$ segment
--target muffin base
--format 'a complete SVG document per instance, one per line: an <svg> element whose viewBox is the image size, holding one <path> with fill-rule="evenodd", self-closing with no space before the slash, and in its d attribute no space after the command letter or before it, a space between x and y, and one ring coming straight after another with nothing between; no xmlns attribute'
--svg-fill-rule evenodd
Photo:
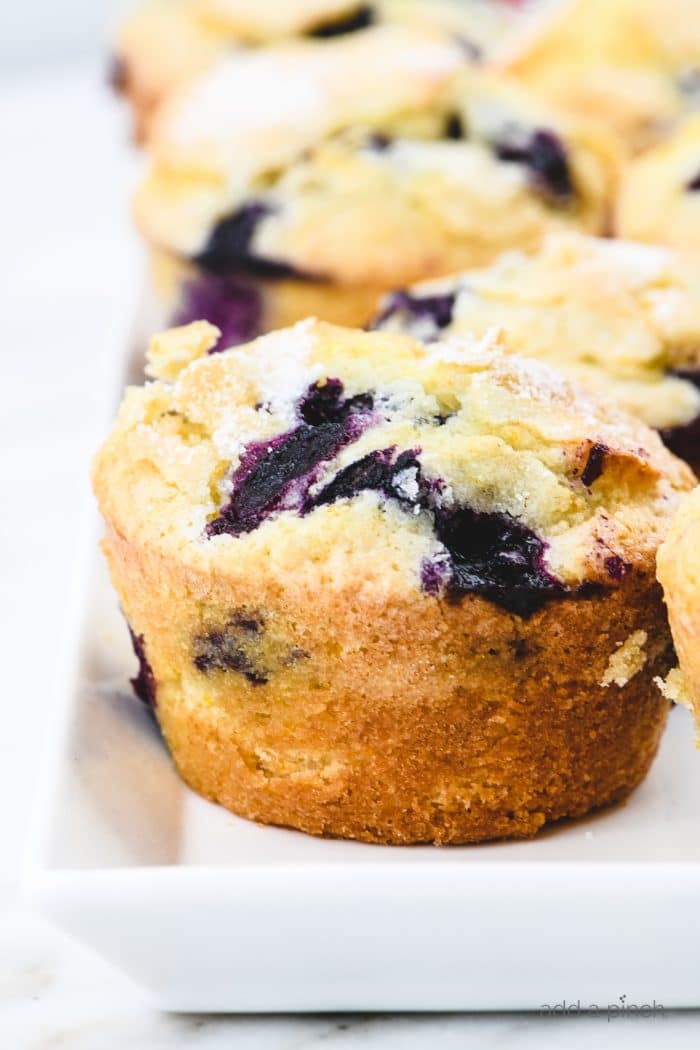
<svg viewBox="0 0 700 1050"><path fill-rule="evenodd" d="M156 679L156 715L181 776L195 791L246 818L323 835L381 843L465 843L532 836L548 822L576 816L626 797L646 775L657 749L669 707L652 680L671 665L671 648L658 585L632 570L616 590L551 602L526 621L475 595L453 604L413 591L393 595L308 589L299 582L224 577L176 565L157 553L136 549L113 532L105 545L113 578L134 633L141 635ZM202 673L193 663L192 638L235 610L262 610L274 640L284 636L284 652L303 652L304 658L289 664L280 659L265 684L253 683L237 670ZM624 685L603 685L610 657L636 631L646 631L645 663Z"/></svg>

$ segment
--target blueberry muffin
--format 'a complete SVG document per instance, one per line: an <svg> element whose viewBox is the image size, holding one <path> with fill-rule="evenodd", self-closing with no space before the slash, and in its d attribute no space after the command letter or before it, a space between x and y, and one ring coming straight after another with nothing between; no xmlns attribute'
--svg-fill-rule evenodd
<svg viewBox="0 0 700 1050"><path fill-rule="evenodd" d="M202 321L155 338L149 360L156 382L130 390L94 466L94 485L107 528L104 550L140 656L139 692L151 704L180 773L195 790L248 818L311 832L387 843L462 842L533 835L545 823L623 798L643 779L656 750L669 705L652 681L668 672L671 650L654 559L679 496L693 484L691 474L642 423L574 389L547 365L507 352L493 333L477 341L464 336L425 346L402 334L357 332L310 320L233 350L207 355L219 334Z"/></svg>
<svg viewBox="0 0 700 1050"><path fill-rule="evenodd" d="M672 521L669 533L658 554L658 577L662 585L679 665L665 680L659 682L663 692L672 700L685 704L693 713L700 730L700 486L683 500Z"/></svg>
<svg viewBox="0 0 700 1050"><path fill-rule="evenodd" d="M467 58L476 61L502 60L516 48L519 39L527 40L544 15L552 0L424 0L295 0L148 0L136 7L118 28L112 77L115 86L132 103L138 135L145 137L155 108L172 92L226 56L234 55L244 48L264 46L290 38L329 40L381 24L427 25L459 40Z"/></svg>
<svg viewBox="0 0 700 1050"><path fill-rule="evenodd" d="M507 253L488 268L463 272L448 278L425 283L388 295L373 326L430 340L465 331L484 335L492 325L501 325L515 350L560 368L572 379L600 393L614 398L626 409L660 431L667 445L696 469L700 469L700 258L660 247L602 239L574 233L550 234L537 254Z"/></svg>
<svg viewBox="0 0 700 1050"><path fill-rule="evenodd" d="M515 55L511 70L561 107L584 117L599 120L625 142L632 154L646 148L663 138L680 119L697 108L700 101L700 32L696 0L577 0L562 3L525 48Z"/></svg>
<svg viewBox="0 0 700 1050"><path fill-rule="evenodd" d="M687 121L667 141L642 155L627 167L622 182L617 213L617 228L621 236L635 240L665 244L693 251L700 251L700 116Z"/></svg>
<svg viewBox="0 0 700 1050"><path fill-rule="evenodd" d="M379 294L401 284L487 262L508 247L533 248L550 228L581 228L595 233L606 227L617 168L608 140L558 116L506 80L476 73L465 66L461 47L410 27L381 27L340 38L331 45L308 41L272 47L223 62L164 105L153 128L151 169L135 200L136 219L153 250L156 283L175 325L204 317L222 329L225 346L313 315L338 323L364 325L372 316Z"/></svg>

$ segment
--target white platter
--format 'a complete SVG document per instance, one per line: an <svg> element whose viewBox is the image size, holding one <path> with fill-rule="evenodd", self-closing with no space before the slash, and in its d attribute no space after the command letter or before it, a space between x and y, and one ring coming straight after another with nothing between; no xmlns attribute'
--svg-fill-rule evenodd
<svg viewBox="0 0 700 1050"><path fill-rule="evenodd" d="M45 784L26 877L29 894L43 914L115 963L147 988L159 1006L180 1011L343 1011L561 1009L563 1005L625 1009L700 1005L700 764L688 713L673 710L661 751L647 781L626 805L556 828L529 842L454 848L393 848L324 840L245 822L195 796L178 779L148 711L130 695L128 679L136 670L128 636L96 548L97 531L93 523L86 553L86 582L78 626L72 635L73 669L61 682Z"/></svg>

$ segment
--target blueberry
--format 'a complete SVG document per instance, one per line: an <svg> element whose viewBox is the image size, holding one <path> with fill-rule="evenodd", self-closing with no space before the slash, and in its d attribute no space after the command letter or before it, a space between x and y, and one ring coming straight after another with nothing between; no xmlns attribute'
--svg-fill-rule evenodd
<svg viewBox="0 0 700 1050"><path fill-rule="evenodd" d="M546 544L531 530L506 513L477 512L466 506L458 506L449 509L437 508L435 512L435 533L447 551L450 561L450 574L446 588L448 597L455 601L468 593L480 594L522 617L529 617L550 599L564 596L567 590L545 567ZM423 566L423 581L430 583L436 570Z"/></svg>
<svg viewBox="0 0 700 1050"><path fill-rule="evenodd" d="M385 133L379 132L371 132L366 139L366 146L371 150L377 152L385 152L392 145L392 140L390 136Z"/></svg>
<svg viewBox="0 0 700 1050"><path fill-rule="evenodd" d="M266 258L257 254L252 247L252 240L260 223L275 212L269 204L259 201L250 201L220 221L213 229L205 246L193 261L202 270L219 275L242 274L264 279L293 279L306 280L313 279L313 275L298 270L292 265L284 261Z"/></svg>
<svg viewBox="0 0 700 1050"><path fill-rule="evenodd" d="M457 291L442 294L421 296L402 290L390 295L380 313L370 325L371 329L380 329L395 317L407 321L428 322L434 330L433 337L449 326L452 320Z"/></svg>
<svg viewBox="0 0 700 1050"><path fill-rule="evenodd" d="M591 447L589 451L587 460L581 475L580 479L585 486L589 487L602 475L604 468L605 460L609 450L607 446L601 443L595 442Z"/></svg>
<svg viewBox="0 0 700 1050"><path fill-rule="evenodd" d="M302 421L312 426L316 426L336 420L342 412L344 387L341 381L337 379L328 379L322 384L313 384L300 399L297 408L297 414Z"/></svg>
<svg viewBox="0 0 700 1050"><path fill-rule="evenodd" d="M568 160L564 145L558 136L547 130L536 130L526 141L504 139L493 142L493 148L496 155L502 161L523 164L529 168L535 185L554 198L563 202L574 196L574 188Z"/></svg>
<svg viewBox="0 0 700 1050"><path fill-rule="evenodd" d="M700 415L685 424L660 429L659 433L666 446L675 454L686 461L696 465L700 459ZM689 367L669 370L667 374L689 382L700 390L700 368ZM697 187L700 189L700 180Z"/></svg>
<svg viewBox="0 0 700 1050"><path fill-rule="evenodd" d="M447 139L456 140L461 140L466 138L466 131L462 117L458 112L451 112L447 117L445 122L444 135Z"/></svg>
<svg viewBox="0 0 700 1050"><path fill-rule="evenodd" d="M138 675L129 681L136 696L153 711L156 706L156 681L154 673L146 654L143 635L136 635L129 625L129 632L133 649L138 660L139 668Z"/></svg>
<svg viewBox="0 0 700 1050"><path fill-rule="evenodd" d="M700 415L686 424L660 429L659 433L665 445L678 457L692 464L697 464L700 457Z"/></svg>
<svg viewBox="0 0 700 1050"><path fill-rule="evenodd" d="M286 509L301 509L321 464L335 457L344 446L356 440L372 421L373 399L369 394L343 400L343 386L338 380L328 380L324 385L314 384L305 394L298 404L299 426L270 440L248 444L232 477L232 493L229 501L207 528L208 536L227 534L235 536L253 531L272 513Z"/></svg>
<svg viewBox="0 0 700 1050"><path fill-rule="evenodd" d="M419 462L416 457L417 450L403 452L398 455L395 447L374 451L343 469L314 497L309 500L304 508L306 513L319 506L333 503L342 498L350 499L364 491L376 491L381 493L387 498L394 498L403 504L412 506L419 505L422 492ZM415 494L409 494L405 486L401 485L401 475L411 470L416 481Z"/></svg>
<svg viewBox="0 0 700 1050"><path fill-rule="evenodd" d="M332 21L320 24L312 29L308 35L313 38L326 39L352 33L367 28L375 22L375 12L370 4L362 4L350 13Z"/></svg>
<svg viewBox="0 0 700 1050"><path fill-rule="evenodd" d="M197 320L207 320L221 329L221 337L209 353L214 353L231 346L247 342L261 334L263 327L263 310L260 292L253 286L230 278L204 273L184 284L181 294L181 304L172 319L172 324L181 325Z"/></svg>
<svg viewBox="0 0 700 1050"><path fill-rule="evenodd" d="M693 192L700 190L700 172L686 183L685 187L686 191Z"/></svg>
<svg viewBox="0 0 700 1050"><path fill-rule="evenodd" d="M671 369L666 373L669 375L690 382L700 390L700 367L692 367Z"/></svg>

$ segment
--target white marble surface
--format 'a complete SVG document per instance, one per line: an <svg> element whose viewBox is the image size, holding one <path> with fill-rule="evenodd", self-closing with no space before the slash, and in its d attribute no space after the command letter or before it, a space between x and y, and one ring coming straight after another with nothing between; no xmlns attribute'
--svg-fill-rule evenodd
<svg viewBox="0 0 700 1050"><path fill-rule="evenodd" d="M2 239L0 469L0 612L5 674L0 777L0 1050L119 1050L128 1045L147 1050L222 1050L227 1047L285 1050L313 1047L419 1048L434 1043L442 1048L526 1048L615 1046L696 1048L700 1043L700 1013L675 1013L648 1019L572 1016L549 1019L527 1016L182 1017L157 1014L128 980L31 914L21 900L19 882L22 847L41 755L42 729L56 684L55 671L62 645L62 614L75 572L77 524L88 494L87 463L100 435L110 393L105 382L110 349L128 317L138 252L127 229L127 189L134 172L118 113L101 87L98 65L0 79L0 141L2 145L0 216Z"/></svg>

